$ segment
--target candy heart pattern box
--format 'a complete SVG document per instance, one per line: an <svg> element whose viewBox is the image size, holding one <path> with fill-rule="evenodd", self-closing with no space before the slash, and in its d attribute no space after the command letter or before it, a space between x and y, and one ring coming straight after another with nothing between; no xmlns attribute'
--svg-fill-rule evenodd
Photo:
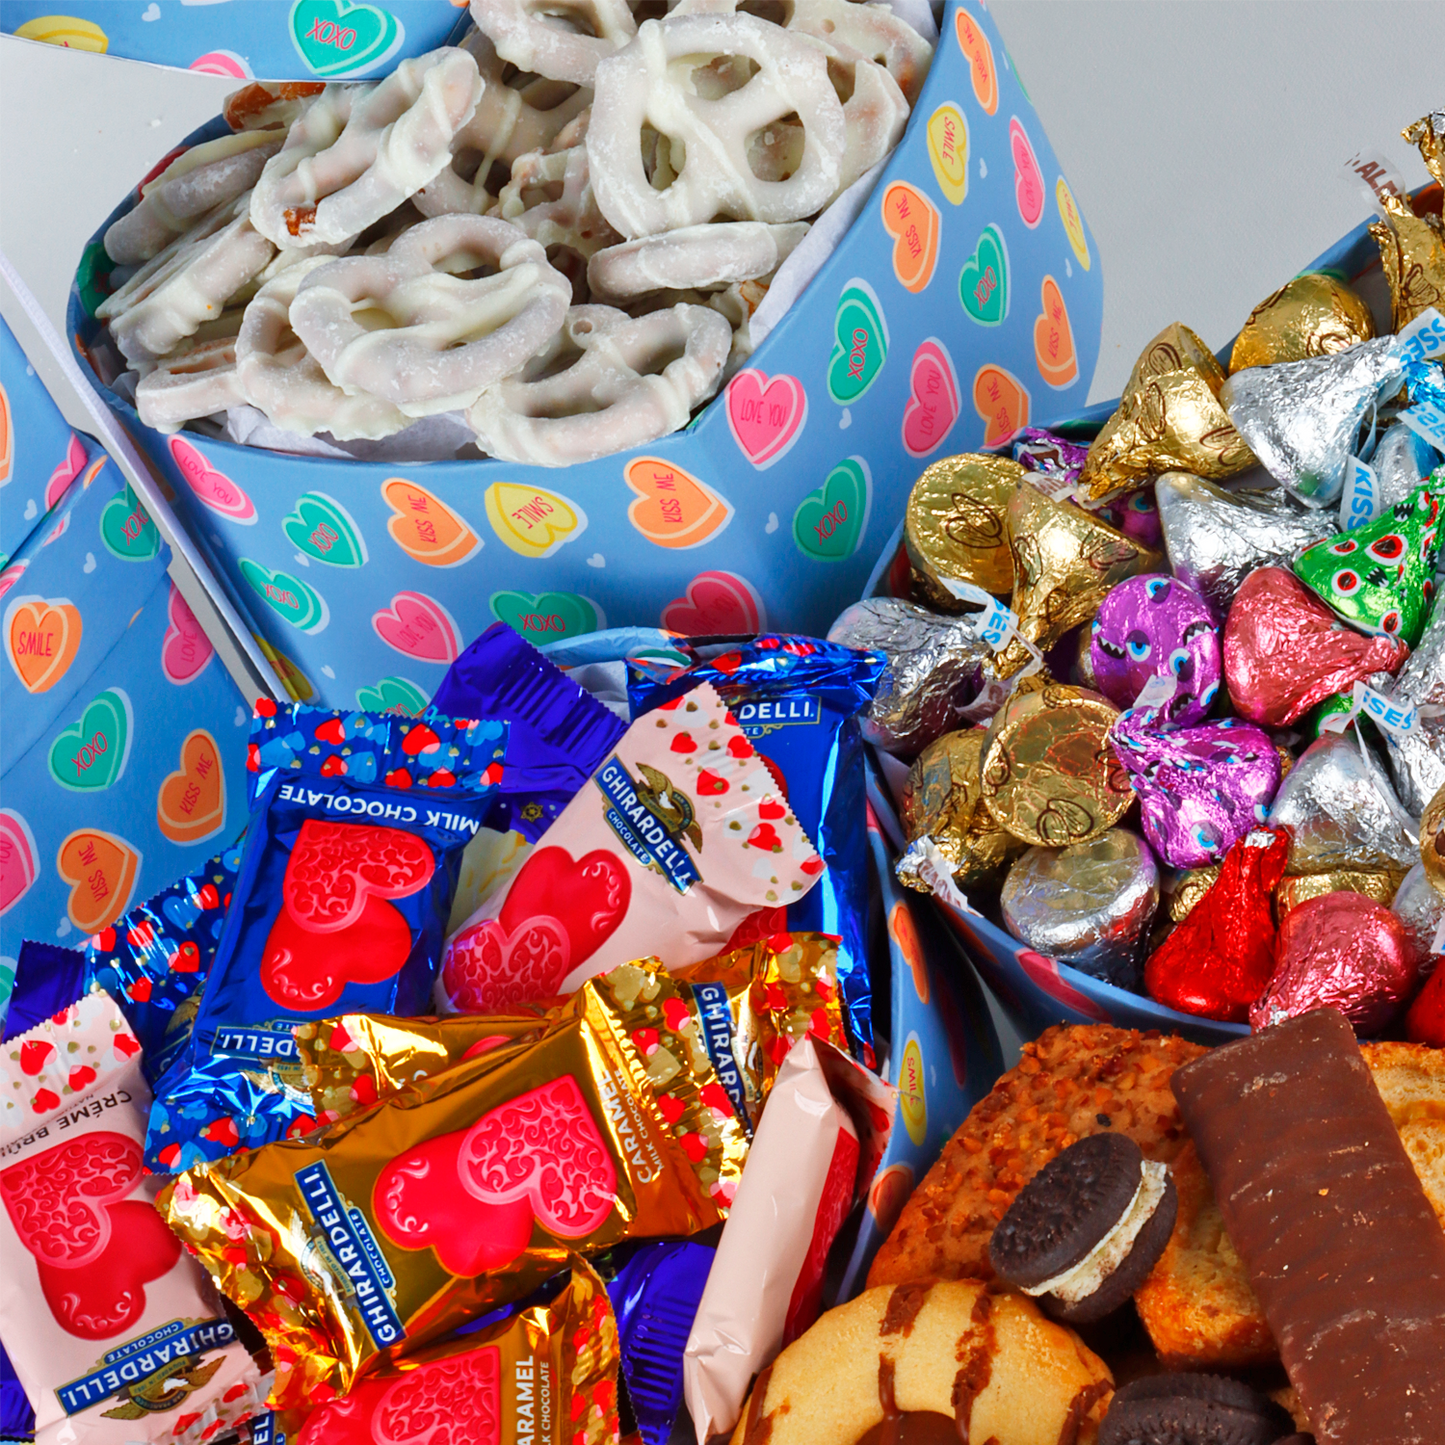
<svg viewBox="0 0 1445 1445"><path fill-rule="evenodd" d="M71 432L11 333L0 323L0 531L14 548L0 575L0 918L0 1016L4 1011L22 939L77 945L115 920L130 902L153 894L215 853L245 825L244 745L249 714L238 690L168 574L169 550L116 464L90 440Z"/></svg>
<svg viewBox="0 0 1445 1445"><path fill-rule="evenodd" d="M341 0L251 0L157 0L122 4L112 0L8 0L0 10L0 28L23 39L243 80L336 80L380 77L400 60L427 52L459 33L466 23L465 0L389 0L385 6Z"/></svg>
<svg viewBox="0 0 1445 1445"><path fill-rule="evenodd" d="M817 633L859 592L914 478L931 457L997 443L1018 427L1080 410L1097 357L1102 313L1101 259L989 15L973 1L947 5L934 62L903 139L850 229L789 311L730 383L687 428L642 448L573 467L542 470L490 460L409 466L294 457L231 445L189 431L168 438L142 427L133 411L107 390L106 397L173 485L181 513L231 599L240 606L298 694L336 706L423 705L462 646L498 618L540 644L623 623L660 626L682 633L751 633L771 627ZM84 256L71 300L70 329L84 363L107 268L100 230ZM190 137L192 143L220 133L219 121Z"/></svg>

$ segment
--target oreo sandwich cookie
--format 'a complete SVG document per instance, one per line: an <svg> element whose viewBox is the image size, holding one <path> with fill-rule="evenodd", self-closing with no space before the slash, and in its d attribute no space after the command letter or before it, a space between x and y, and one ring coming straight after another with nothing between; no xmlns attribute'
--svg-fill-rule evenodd
<svg viewBox="0 0 1445 1445"><path fill-rule="evenodd" d="M1070 1325L1101 1320L1124 1304L1143 1281L1167 1245L1177 1214L1177 1193L1164 1165L1145 1160L1137 1144L1123 1134L1113 1132L1084 1137L1054 1158L1025 1186L993 1232L989 1246L989 1261L999 1278L1034 1298L1047 1314Z"/></svg>
<svg viewBox="0 0 1445 1445"><path fill-rule="evenodd" d="M1127 1384L1116 1392L1098 1434L1098 1445L1283 1445L1290 1441L1312 1442L1310 1437L1296 1435L1294 1422L1287 1411L1244 1383L1222 1376L1177 1373L1143 1378Z"/></svg>

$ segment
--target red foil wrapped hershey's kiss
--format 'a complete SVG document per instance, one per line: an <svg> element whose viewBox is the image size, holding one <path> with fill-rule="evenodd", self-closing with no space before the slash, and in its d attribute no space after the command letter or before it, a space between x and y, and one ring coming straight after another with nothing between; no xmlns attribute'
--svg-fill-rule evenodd
<svg viewBox="0 0 1445 1445"><path fill-rule="evenodd" d="M1288 725L1331 694L1351 689L1353 683L1379 671L1394 672L1410 654L1407 644L1384 636L1366 637L1340 622L1322 602L1292 574L1278 567L1256 569L1242 584L1230 608L1223 639L1226 686L1240 716L1271 726Z"/></svg>
<svg viewBox="0 0 1445 1445"><path fill-rule="evenodd" d="M1239 840L1226 854L1215 883L1147 961L1145 972L1146 991L1157 1001L1183 1012L1227 1022L1243 1022L1274 971L1275 935L1271 898L1287 864L1290 837L1286 831L1258 828Z"/></svg>
<svg viewBox="0 0 1445 1445"><path fill-rule="evenodd" d="M1317 1008L1332 1007L1344 1014L1360 1037L1377 1034L1394 1016L1412 988L1417 974L1415 951L1398 916L1360 893L1336 892L1313 898L1289 910L1278 931L1275 972L1261 998L1250 1010L1250 1023L1256 1031Z"/></svg>
<svg viewBox="0 0 1445 1445"><path fill-rule="evenodd" d="M1406 1015L1405 1026L1406 1037L1411 1041L1439 1048L1445 1047L1445 967L1438 964L1415 999Z"/></svg>

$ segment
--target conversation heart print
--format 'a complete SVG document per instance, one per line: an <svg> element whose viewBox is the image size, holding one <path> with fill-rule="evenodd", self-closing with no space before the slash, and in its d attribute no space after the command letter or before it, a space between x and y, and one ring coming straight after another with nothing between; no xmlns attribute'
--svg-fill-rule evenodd
<svg viewBox="0 0 1445 1445"><path fill-rule="evenodd" d="M290 36L301 59L310 72L326 80L359 76L379 69L400 49L406 34L400 20L382 7L342 0L295 0L290 13Z"/></svg>
<svg viewBox="0 0 1445 1445"><path fill-rule="evenodd" d="M857 551L866 528L871 508L872 478L866 462L860 455L844 459L833 468L822 486L807 494L793 516L794 543L808 556L819 561L841 561Z"/></svg>
<svg viewBox="0 0 1445 1445"><path fill-rule="evenodd" d="M955 33L961 52L968 63L973 90L976 100L988 115L996 113L999 95L997 73L990 41L967 9L960 7L955 14Z"/></svg>
<svg viewBox="0 0 1445 1445"><path fill-rule="evenodd" d="M983 446L989 448L1001 446L1028 425L1030 413L1030 394L1018 379L1002 367L990 364L979 369L975 376L973 388L973 406L985 423Z"/></svg>
<svg viewBox="0 0 1445 1445"><path fill-rule="evenodd" d="M167 611L168 625L162 641L161 663L163 675L174 685L183 686L193 681L202 674L214 654L214 648L188 604L173 583L168 598Z"/></svg>
<svg viewBox="0 0 1445 1445"><path fill-rule="evenodd" d="M924 194L906 181L895 181L885 188L881 206L884 229L894 239L892 262L895 277L905 289L915 294L924 290L932 279L938 256L941 233L941 220L938 210Z"/></svg>
<svg viewBox="0 0 1445 1445"><path fill-rule="evenodd" d="M808 414L807 393L801 381L791 375L779 374L770 377L757 369L747 369L738 373L728 385L726 393L726 412L731 432L737 445L755 468L765 470L786 456L802 433Z"/></svg>
<svg viewBox="0 0 1445 1445"><path fill-rule="evenodd" d="M491 595L490 606L494 616L536 645L552 642L604 629L606 625L605 615L599 604L582 595L566 592L551 591L535 594L512 591L501 591Z"/></svg>
<svg viewBox="0 0 1445 1445"><path fill-rule="evenodd" d="M101 513L99 530L103 544L113 555L128 561L145 561L157 555L161 544L158 530L128 484L106 504Z"/></svg>
<svg viewBox="0 0 1445 1445"><path fill-rule="evenodd" d="M13 473L15 457L15 440L12 412L8 395L4 387L0 384L0 488L9 482ZM72 433L70 443L73 448L80 448L83 465L84 450ZM65 485L77 474L72 472Z"/></svg>
<svg viewBox="0 0 1445 1445"><path fill-rule="evenodd" d="M419 592L403 591L394 596L389 608L375 613L372 619L373 628L382 641L397 651L416 660L448 665L455 660L460 651L459 631L452 617L439 602Z"/></svg>
<svg viewBox="0 0 1445 1445"><path fill-rule="evenodd" d="M388 533L396 544L414 561L436 568L453 568L467 562L485 543L458 513L425 488L405 478L389 478L381 484L382 498L393 514L387 521Z"/></svg>
<svg viewBox="0 0 1445 1445"><path fill-rule="evenodd" d="M1075 256L1085 271L1091 269L1091 257L1081 215L1065 178L1061 174L1056 181L1055 194L1061 220Z"/></svg>
<svg viewBox="0 0 1445 1445"><path fill-rule="evenodd" d="M945 199L955 206L961 205L967 196L969 143L967 122L958 106L950 101L937 108L929 118L926 129L927 148L934 173Z"/></svg>
<svg viewBox="0 0 1445 1445"><path fill-rule="evenodd" d="M27 691L35 695L47 691L64 677L75 657L81 641L83 629L80 611L69 599L23 596L15 599L7 606L4 618L4 644L11 666Z"/></svg>
<svg viewBox="0 0 1445 1445"><path fill-rule="evenodd" d="M488 487L484 500L487 517L499 539L509 548L520 555L538 560L550 557L563 545L580 536L587 526L587 517L578 505L560 494L543 488L504 482Z"/></svg>
<svg viewBox="0 0 1445 1445"><path fill-rule="evenodd" d="M1046 191L1042 175L1032 145L1022 124L1017 117L1010 117L1010 144L1014 168L1015 196L1020 217L1028 228L1033 229L1039 225L1045 207Z"/></svg>
<svg viewBox="0 0 1445 1445"><path fill-rule="evenodd" d="M910 376L910 396L905 408L902 423L902 438L905 449L911 456L920 457L933 452L949 434L960 413L959 383L947 349L939 339L930 337L921 343L914 356Z"/></svg>
<svg viewBox="0 0 1445 1445"><path fill-rule="evenodd" d="M369 560L366 545L353 518L334 498L319 492L308 492L301 496L292 512L283 519L282 527L288 539L304 556L337 568L359 568Z"/></svg>
<svg viewBox="0 0 1445 1445"><path fill-rule="evenodd" d="M314 634L325 629L329 621L329 608L324 599L310 584L284 571L274 571L250 559L242 557L237 561L242 575L257 594L270 608L303 633Z"/></svg>
<svg viewBox="0 0 1445 1445"><path fill-rule="evenodd" d="M971 319L980 325L992 327L1000 325L1007 319L1011 297L1010 269L1006 240L998 225L990 224L984 230L972 254L965 262L959 278L959 293L962 306Z"/></svg>
<svg viewBox="0 0 1445 1445"><path fill-rule="evenodd" d="M839 406L848 406L859 400L874 383L886 360L889 341L887 325L879 299L867 282L855 277L844 286L835 315L835 336L827 374L828 393Z"/></svg>
<svg viewBox="0 0 1445 1445"><path fill-rule="evenodd" d="M381 679L374 687L359 688L356 693L356 705L364 711L375 713L388 713L416 717L422 714L430 700L429 694L407 679L393 676Z"/></svg>
<svg viewBox="0 0 1445 1445"><path fill-rule="evenodd" d="M1046 384L1056 389L1066 389L1078 380L1079 373L1073 337L1067 310L1061 290L1054 277L1046 274L1041 285L1041 313L1034 322L1034 347L1037 366Z"/></svg>
<svg viewBox="0 0 1445 1445"><path fill-rule="evenodd" d="M220 750L214 737L205 729L195 729L182 741L178 768L163 780L157 796L157 823L162 833L173 842L184 845L199 843L219 833L225 825L225 803L224 769Z"/></svg>
<svg viewBox="0 0 1445 1445"><path fill-rule="evenodd" d="M38 856L34 836L25 818L16 809L0 808L0 914L5 913L23 898L36 881L39 873Z"/></svg>
<svg viewBox="0 0 1445 1445"><path fill-rule="evenodd" d="M134 732L133 710L128 694L120 688L111 688L101 692L87 704L79 721L69 725L56 736L48 754L48 768L53 779L65 789L78 792L97 792L110 788L122 777L129 759Z"/></svg>
<svg viewBox="0 0 1445 1445"><path fill-rule="evenodd" d="M637 497L628 507L628 518L633 527L655 545L675 549L695 547L710 540L727 526L733 515L733 507L721 495L681 467L658 458L644 457L631 460L624 468L625 481Z"/></svg>
<svg viewBox="0 0 1445 1445"><path fill-rule="evenodd" d="M663 628L683 635L700 636L753 632L766 629L766 612L762 599L752 584L737 574L724 571L706 571L693 578L682 597L673 599L662 609L661 624Z"/></svg>
<svg viewBox="0 0 1445 1445"><path fill-rule="evenodd" d="M169 437L168 445L174 461L191 492L209 509L235 523L254 525L257 520L256 510L247 494L227 476L212 467L203 454L181 435Z"/></svg>
<svg viewBox="0 0 1445 1445"><path fill-rule="evenodd" d="M85 827L66 836L57 853L56 868L61 878L73 887L66 907L71 923L85 935L94 934L109 926L125 911L133 894L142 858L140 852L122 837L96 829Z"/></svg>

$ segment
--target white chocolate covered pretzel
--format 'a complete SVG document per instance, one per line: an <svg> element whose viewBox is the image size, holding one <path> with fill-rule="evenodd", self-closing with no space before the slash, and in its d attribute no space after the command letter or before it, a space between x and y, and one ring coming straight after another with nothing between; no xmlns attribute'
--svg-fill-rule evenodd
<svg viewBox="0 0 1445 1445"><path fill-rule="evenodd" d="M150 260L172 241L190 229L203 214L252 190L267 160L280 149L283 137L275 132L251 131L221 137L189 148L142 188L140 201L108 228L103 241L107 255L118 265L131 265Z"/></svg>
<svg viewBox="0 0 1445 1445"><path fill-rule="evenodd" d="M588 284L597 298L624 300L658 290L688 289L709 290L771 274L810 229L806 222L775 226L759 222L731 222L684 228L661 235L629 241L596 252L588 262Z"/></svg>
<svg viewBox="0 0 1445 1445"><path fill-rule="evenodd" d="M410 419L390 403L362 393L350 395L335 386L290 327L289 308L303 279L319 267L329 263L329 258L317 256L301 260L269 281L248 304L234 348L237 389L242 399L260 410L278 427L307 436L324 431L337 440L386 437L410 424Z"/></svg>
<svg viewBox="0 0 1445 1445"><path fill-rule="evenodd" d="M224 119L234 132L278 128L284 133L298 117L309 101L325 89L324 82L253 82L228 95L223 110Z"/></svg>
<svg viewBox="0 0 1445 1445"><path fill-rule="evenodd" d="M446 47L400 63L393 73L376 84L327 86L292 125L282 150L267 163L252 195L252 219L257 229L282 248L349 240L386 215L449 166L455 136L472 117L483 88L472 55L456 47Z"/></svg>
<svg viewBox="0 0 1445 1445"><path fill-rule="evenodd" d="M220 317L227 305L272 260L276 248L250 224L247 197L237 202L218 208L157 254L96 309L98 318L107 322L117 347L134 368L144 373L204 323Z"/></svg>
<svg viewBox="0 0 1445 1445"><path fill-rule="evenodd" d="M610 307L590 305L571 308L562 331L516 376L486 389L466 414L484 450L501 459L534 465L557 466L580 463L646 443L686 425L692 409L716 390L732 339L729 325L720 315L702 306L680 305L634 318Z"/></svg>
<svg viewBox="0 0 1445 1445"><path fill-rule="evenodd" d="M843 105L847 134L847 143L840 176L840 191L851 185L892 151L902 137L909 113L909 104L897 83L886 68L839 45L830 45L829 72L841 94L848 95Z"/></svg>
<svg viewBox="0 0 1445 1445"><path fill-rule="evenodd" d="M478 28L491 39L499 56L523 71L581 85L591 85L598 62L626 46L636 33L636 22L626 0L471 0L471 15Z"/></svg>
<svg viewBox="0 0 1445 1445"><path fill-rule="evenodd" d="M593 184L602 213L623 236L634 238L705 223L719 216L782 223L801 219L818 211L838 190L848 136L842 105L828 76L826 50L810 38L795 35L754 17L740 14L681 16L643 23L633 44L598 65L587 143ZM805 137L798 166L785 180L761 180L749 166L748 145L752 136L796 115ZM723 57L743 57L753 74L737 88L712 99L694 90L693 73ZM681 146L682 164L664 190L645 171L641 139L648 128L668 138L670 153Z"/></svg>
<svg viewBox="0 0 1445 1445"><path fill-rule="evenodd" d="M457 215L426 220L404 232L384 256L343 258L313 269L303 280L289 311L291 326L334 384L351 394L361 392L388 400L410 416L422 416L468 406L486 386L519 370L561 326L571 297L570 283L547 262L542 246L500 218ZM481 268L492 273L478 277L460 274Z"/></svg>
<svg viewBox="0 0 1445 1445"><path fill-rule="evenodd" d="M586 259L620 239L599 212L591 182L586 147L579 143L567 149L545 153L537 151L521 157L513 164L509 184L502 189L495 213L514 224L548 250L561 246Z"/></svg>
<svg viewBox="0 0 1445 1445"><path fill-rule="evenodd" d="M225 411L242 399L236 372L236 339L235 334L203 342L165 358L136 385L136 408L143 423L163 432L174 432L190 421Z"/></svg>

